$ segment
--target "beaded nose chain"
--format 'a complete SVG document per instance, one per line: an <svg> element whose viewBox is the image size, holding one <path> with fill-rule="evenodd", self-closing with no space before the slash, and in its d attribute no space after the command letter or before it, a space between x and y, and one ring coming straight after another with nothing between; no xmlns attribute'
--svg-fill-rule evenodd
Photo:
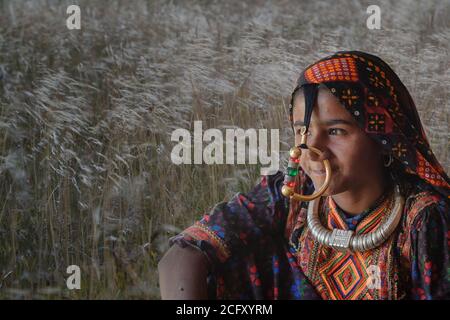
<svg viewBox="0 0 450 320"><path fill-rule="evenodd" d="M312 114L312 110L315 104L318 91L318 84L306 84L302 86L297 86L292 94L290 108L291 122L292 116L293 100L296 92L302 88L304 92L305 100L305 112L304 125L301 130L301 144L290 149L290 157L282 191L284 196L296 201L311 201L308 207L307 220L307 225L316 241L325 246L341 251L366 251L374 249L384 243L395 230L400 221L403 209L404 199L400 193L399 186L395 187L393 204L387 210L388 217L385 220L376 230L367 234L360 235L356 235L353 230L347 230L335 229L329 230L322 226L319 217L319 201L315 200L320 197L330 185L332 171L328 160L324 158L323 163L325 169L326 175L324 183L317 192L311 195L302 195L295 192L295 178L299 172L300 156L303 149L307 149L320 156L324 153L318 149L307 145L307 135Z"/></svg>

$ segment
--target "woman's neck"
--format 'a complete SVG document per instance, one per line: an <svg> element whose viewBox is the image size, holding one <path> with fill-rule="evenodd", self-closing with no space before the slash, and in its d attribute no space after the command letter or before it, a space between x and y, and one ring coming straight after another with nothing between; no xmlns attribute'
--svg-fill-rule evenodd
<svg viewBox="0 0 450 320"><path fill-rule="evenodd" d="M369 208L385 193L387 186L387 180L384 176L382 179L377 179L380 181L373 181L373 183L358 187L339 194L333 195L332 196L333 201L344 211L350 216L354 216L359 214L365 210Z"/></svg>

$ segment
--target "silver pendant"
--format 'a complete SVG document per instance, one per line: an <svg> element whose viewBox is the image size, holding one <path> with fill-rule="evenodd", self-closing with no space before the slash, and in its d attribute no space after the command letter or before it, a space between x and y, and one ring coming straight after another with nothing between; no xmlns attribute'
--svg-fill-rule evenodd
<svg viewBox="0 0 450 320"><path fill-rule="evenodd" d="M333 229L332 233L330 237L330 246L336 249L337 250L345 251L350 249L350 242L354 232L350 230Z"/></svg>

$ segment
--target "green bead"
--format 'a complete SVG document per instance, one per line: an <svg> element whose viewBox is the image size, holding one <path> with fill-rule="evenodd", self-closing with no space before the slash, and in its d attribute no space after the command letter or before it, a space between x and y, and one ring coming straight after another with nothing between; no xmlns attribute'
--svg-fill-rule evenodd
<svg viewBox="0 0 450 320"><path fill-rule="evenodd" d="M288 175L291 176L296 176L298 173L298 169L294 168L288 168L287 171L288 171Z"/></svg>

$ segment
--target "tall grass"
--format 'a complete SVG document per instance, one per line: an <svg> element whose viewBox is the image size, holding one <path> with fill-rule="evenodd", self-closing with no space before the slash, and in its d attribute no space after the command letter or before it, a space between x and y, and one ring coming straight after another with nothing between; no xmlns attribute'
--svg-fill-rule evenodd
<svg viewBox="0 0 450 320"><path fill-rule="evenodd" d="M0 297L33 299L48 298L94 299L139 298L158 298L156 263L167 248L167 238L193 222L216 203L227 199L235 192L248 190L258 178L259 167L249 165L172 165L170 133L177 128L192 129L194 120L202 120L205 128L280 128L283 150L287 150L292 139L287 120L287 100L299 71L315 59L336 50L359 49L378 54L394 67L413 94L435 152L448 171L450 165L449 142L450 25L448 1L431 1L412 4L406 0L394 2L381 1L382 30L369 31L366 27L366 9L371 1L347 2L252 1L246 4L240 1L69 1L0 1ZM70 31L65 26L67 5L78 2L82 11L82 29ZM67 265L80 265L82 273L81 290L68 290L65 283Z"/></svg>

